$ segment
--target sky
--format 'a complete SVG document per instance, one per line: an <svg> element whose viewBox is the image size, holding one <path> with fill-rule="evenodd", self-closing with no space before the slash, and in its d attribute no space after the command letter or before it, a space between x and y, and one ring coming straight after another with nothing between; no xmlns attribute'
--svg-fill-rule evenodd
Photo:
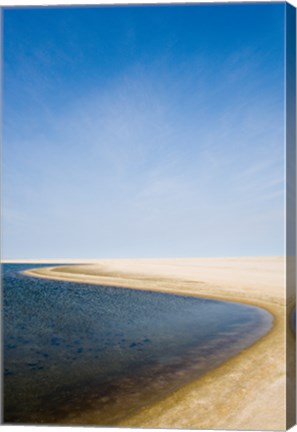
<svg viewBox="0 0 297 432"><path fill-rule="evenodd" d="M3 10L3 94L2 255L4 259L197 257L284 255L284 3L244 4L169 5L105 7L7 8Z"/></svg>

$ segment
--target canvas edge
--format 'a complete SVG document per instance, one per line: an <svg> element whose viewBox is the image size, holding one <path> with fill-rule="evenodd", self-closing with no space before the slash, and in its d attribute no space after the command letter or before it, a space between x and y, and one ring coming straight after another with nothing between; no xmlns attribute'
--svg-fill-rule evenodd
<svg viewBox="0 0 297 432"><path fill-rule="evenodd" d="M286 265L286 313L287 317L286 336L286 429L293 427L296 423L296 337L292 331L291 318L292 312L296 306L296 8L286 2L285 9L285 137L286 159L286 200L285 204L286 208L286 230L285 237L286 245L285 249Z"/></svg>

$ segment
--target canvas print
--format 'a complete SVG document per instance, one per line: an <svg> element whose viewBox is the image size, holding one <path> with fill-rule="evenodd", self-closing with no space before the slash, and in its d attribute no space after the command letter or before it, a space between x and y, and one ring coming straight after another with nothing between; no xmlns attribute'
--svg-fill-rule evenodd
<svg viewBox="0 0 297 432"><path fill-rule="evenodd" d="M2 197L2 423L9 425L66 425L158 428L246 430L284 430L295 424L295 412L296 148L296 8L285 2L258 3L180 4L31 7L2 7L2 89L3 99Z"/></svg>

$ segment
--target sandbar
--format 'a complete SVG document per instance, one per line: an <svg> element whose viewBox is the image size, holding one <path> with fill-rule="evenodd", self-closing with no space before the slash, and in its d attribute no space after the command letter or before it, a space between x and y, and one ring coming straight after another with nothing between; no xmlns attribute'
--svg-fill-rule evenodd
<svg viewBox="0 0 297 432"><path fill-rule="evenodd" d="M212 298L244 303L261 307L269 311L274 317L272 330L252 345L220 366L161 400L143 408L139 411L121 421L118 426L156 428L209 429L226 429L283 430L295 423L294 419L295 345L295 336L288 328L288 317L295 304L294 294L286 294L286 261L284 257L242 257L240 258L197 258L93 260L89 263L41 268L25 271L28 275L52 279L138 289ZM84 415L96 421L96 412L78 415L78 421L84 421Z"/></svg>

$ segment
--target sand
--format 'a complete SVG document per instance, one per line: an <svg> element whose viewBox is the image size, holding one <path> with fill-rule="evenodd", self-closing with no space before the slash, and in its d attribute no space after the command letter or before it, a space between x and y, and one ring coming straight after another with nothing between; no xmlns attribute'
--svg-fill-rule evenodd
<svg viewBox="0 0 297 432"><path fill-rule="evenodd" d="M269 311L275 317L272 330L250 347L192 383L179 389L164 399L142 409L138 412L120 422L120 426L158 428L232 429L283 430L295 423L294 409L295 403L294 393L295 371L295 337L291 331L287 329L287 318L295 303L294 290L290 290L286 303L286 261L280 257L247 258L161 259L132 260L102 260L88 264L50 268L43 268L27 271L30 275L55 279L148 290L228 300L259 306ZM88 414L96 420L96 412ZM286 400L289 404L286 415ZM286 339L289 343L286 350Z"/></svg>

